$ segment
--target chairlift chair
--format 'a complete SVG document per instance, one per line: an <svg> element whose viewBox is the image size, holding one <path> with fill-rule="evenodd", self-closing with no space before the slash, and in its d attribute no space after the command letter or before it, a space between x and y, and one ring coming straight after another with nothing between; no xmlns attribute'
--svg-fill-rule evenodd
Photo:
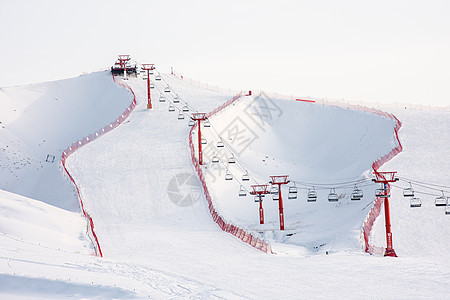
<svg viewBox="0 0 450 300"><path fill-rule="evenodd" d="M314 188L313 189L309 189L308 191L307 198L307 202L316 202L317 200L317 194Z"/></svg>
<svg viewBox="0 0 450 300"><path fill-rule="evenodd" d="M160 75L156 75L155 78L155 80L160 81L161 80L161 76Z"/></svg>
<svg viewBox="0 0 450 300"><path fill-rule="evenodd" d="M215 153L212 159L213 164L214 163L218 163L219 161L219 159L217 155Z"/></svg>
<svg viewBox="0 0 450 300"><path fill-rule="evenodd" d="M242 185L241 185L239 193L239 196L242 197L247 195L246 191Z"/></svg>
<svg viewBox="0 0 450 300"><path fill-rule="evenodd" d="M204 144L202 145L207 144L207 142L206 138L203 138L202 136L201 140L201 144Z"/></svg>
<svg viewBox="0 0 450 300"><path fill-rule="evenodd" d="M228 171L227 171L225 176L225 180L232 180L233 178L232 174Z"/></svg>
<svg viewBox="0 0 450 300"><path fill-rule="evenodd" d="M421 202L420 198L414 197L413 196L410 200L410 207L421 207L422 202Z"/></svg>
<svg viewBox="0 0 450 300"><path fill-rule="evenodd" d="M191 119L190 119L188 123L189 126L191 127L195 125L195 121Z"/></svg>
<svg viewBox="0 0 450 300"><path fill-rule="evenodd" d="M185 117L184 114L182 114L181 112L179 113L177 118L179 119L177 120L184 120Z"/></svg>
<svg viewBox="0 0 450 300"><path fill-rule="evenodd" d="M437 197L435 200L435 206L446 206L446 198L443 191L442 192L442 196Z"/></svg>
<svg viewBox="0 0 450 300"><path fill-rule="evenodd" d="M154 89L154 84L152 83L150 83L150 89Z"/></svg>
<svg viewBox="0 0 450 300"><path fill-rule="evenodd" d="M273 185L270 190L270 194L277 194L279 193L278 188L278 186L277 185Z"/></svg>
<svg viewBox="0 0 450 300"><path fill-rule="evenodd" d="M288 199L297 199L297 192L294 193L290 192L288 194Z"/></svg>
<svg viewBox="0 0 450 300"><path fill-rule="evenodd" d="M403 191L404 198L405 197L414 197L414 191L410 182L410 186L409 188L405 188Z"/></svg>
<svg viewBox="0 0 450 300"><path fill-rule="evenodd" d="M229 157L228 162L229 164L236 163L235 157L232 155L233 156Z"/></svg>
<svg viewBox="0 0 450 300"><path fill-rule="evenodd" d="M257 202L262 202L262 197L264 197L264 195L261 195L261 199L260 200L260 195L255 195L254 197L254 201Z"/></svg>
<svg viewBox="0 0 450 300"><path fill-rule="evenodd" d="M248 173L246 173L242 175L242 181L249 181L250 179L250 177Z"/></svg>
<svg viewBox="0 0 450 300"><path fill-rule="evenodd" d="M351 195L351 200L356 201L361 200L363 197L363 191L355 186L355 187Z"/></svg>
<svg viewBox="0 0 450 300"><path fill-rule="evenodd" d="M166 100L164 96L162 95L160 95L159 102L165 102Z"/></svg>
<svg viewBox="0 0 450 300"><path fill-rule="evenodd" d="M180 101L179 97L177 96L179 95L176 95L173 100L173 103L179 103Z"/></svg>
<svg viewBox="0 0 450 300"><path fill-rule="evenodd" d="M203 125L206 129L206 127L210 127L211 126L209 121L210 120L206 119L203 121Z"/></svg>
<svg viewBox="0 0 450 300"><path fill-rule="evenodd" d="M184 105L182 109L183 112L189 112L189 109L187 105Z"/></svg>
<svg viewBox="0 0 450 300"><path fill-rule="evenodd" d="M223 148L224 146L224 144L222 140L219 140L217 143L217 147L219 148Z"/></svg>
<svg viewBox="0 0 450 300"><path fill-rule="evenodd" d="M275 201L279 201L279 195L277 192L276 194L272 194L272 200Z"/></svg>
<svg viewBox="0 0 450 300"><path fill-rule="evenodd" d="M289 187L289 193L297 193L297 187L295 186L295 182L294 185Z"/></svg>
<svg viewBox="0 0 450 300"><path fill-rule="evenodd" d="M170 88L171 87L167 86L164 88L164 92L169 93L170 92Z"/></svg>
<svg viewBox="0 0 450 300"><path fill-rule="evenodd" d="M385 194L385 189L383 188L378 188L380 189L376 189L375 196L381 198L386 198L390 197L390 196L389 192L388 194Z"/></svg>
<svg viewBox="0 0 450 300"><path fill-rule="evenodd" d="M149 78L147 76L143 76L142 78L143 80L147 80Z"/></svg>
<svg viewBox="0 0 450 300"><path fill-rule="evenodd" d="M328 196L328 201L331 202L337 202L339 199L338 194L336 193L334 188L333 187L330 191L330 192Z"/></svg>
<svg viewBox="0 0 450 300"><path fill-rule="evenodd" d="M297 199L297 186L296 188L295 183L293 183L293 186L290 186L288 192L289 192L288 195L288 199Z"/></svg>
<svg viewBox="0 0 450 300"><path fill-rule="evenodd" d="M174 112L175 110L175 108L171 103L168 108L169 113L170 112Z"/></svg>
<svg viewBox="0 0 450 300"><path fill-rule="evenodd" d="M153 73L154 75L153 70L149 70L149 75L153 75Z"/></svg>

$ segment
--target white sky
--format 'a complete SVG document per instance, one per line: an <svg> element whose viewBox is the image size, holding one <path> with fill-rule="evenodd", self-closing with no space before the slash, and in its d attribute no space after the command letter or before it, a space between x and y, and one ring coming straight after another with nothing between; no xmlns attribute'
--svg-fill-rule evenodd
<svg viewBox="0 0 450 300"><path fill-rule="evenodd" d="M361 0L239 1L196 0L192 1L149 0L145 1L85 1L48 1L0 0L0 56L5 59L0 70L0 87L45 81L77 76L83 73L111 67L118 54L129 54L140 63L155 63L161 72L169 72L172 66L184 75L205 82L235 89L260 89L301 96L325 97L360 101L409 102L436 105L450 105L450 1L446 0L390 0L368 1Z"/></svg>

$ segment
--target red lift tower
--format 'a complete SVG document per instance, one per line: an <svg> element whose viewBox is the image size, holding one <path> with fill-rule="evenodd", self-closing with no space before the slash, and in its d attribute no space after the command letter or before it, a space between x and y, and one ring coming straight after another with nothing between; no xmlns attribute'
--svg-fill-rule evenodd
<svg viewBox="0 0 450 300"><path fill-rule="evenodd" d="M148 100L147 109L152 109L151 98L150 80L150 71L154 69L154 64L142 64L142 69L147 71L147 82Z"/></svg>
<svg viewBox="0 0 450 300"><path fill-rule="evenodd" d="M124 69L124 79L127 79L127 74L126 65L127 63L130 59L130 55L118 55L118 58L120 66Z"/></svg>
<svg viewBox="0 0 450 300"><path fill-rule="evenodd" d="M387 245L384 256L397 257L397 256L393 248L392 236L391 227L390 216L389 201L390 191L390 187L389 183L392 182L398 181L398 178L395 178L395 174L398 172L379 172L375 171L376 178L372 180L377 183L382 183L382 188L377 191L376 196L384 199L385 218L386 234Z"/></svg>
<svg viewBox="0 0 450 300"><path fill-rule="evenodd" d="M255 202L259 202L259 210L260 224L264 224L264 213L262 203L262 198L264 194L268 194L269 193L267 184L263 185L252 185L253 191L249 194L254 195L255 195Z"/></svg>
<svg viewBox="0 0 450 300"><path fill-rule="evenodd" d="M284 230L284 218L283 205L281 189L281 185L289 183L289 179L288 181L287 179L289 175L283 175L281 176L270 176L272 180L269 182L273 185L278 185L279 210L280 224L280 230Z"/></svg>
<svg viewBox="0 0 450 300"><path fill-rule="evenodd" d="M198 140L199 158L199 164L202 165L203 165L202 145L201 128L201 123L199 122L206 120L206 113L193 113L191 117L191 119L198 122L197 124L198 126Z"/></svg>

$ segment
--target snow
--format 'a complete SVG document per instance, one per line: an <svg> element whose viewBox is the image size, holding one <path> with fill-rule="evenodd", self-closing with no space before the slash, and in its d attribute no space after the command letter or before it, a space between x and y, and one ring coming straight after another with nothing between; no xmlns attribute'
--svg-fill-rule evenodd
<svg viewBox="0 0 450 300"><path fill-rule="evenodd" d="M363 253L360 228L373 200L374 183L364 186L364 199L352 202L349 197L353 185L339 190L341 198L337 204L326 201L327 190L316 186L319 196L317 203L306 203L306 183L322 183L328 186L338 182L368 179L371 162L390 151L394 144L392 120L358 111L307 103L247 95L211 118L212 129L201 128L211 145L220 133L227 145L220 157L225 160L232 148L238 162L234 165L220 164L221 169L212 169L210 146L205 145L206 179L218 212L231 222L259 234L272 244L275 254L267 254L257 250L221 230L212 220L190 161L187 119L177 120L178 112L168 112L168 102L158 102L160 92L172 101L176 93L192 108L208 113L232 96L201 89L170 75L162 74L163 82L156 81L152 94L154 110L147 110L146 81L131 76L127 82L135 92L138 104L128 120L114 130L74 152L65 163L79 187L87 211L93 219L104 257L92 257L92 244L86 236L86 220L80 216L78 202L68 179L64 177L58 163L62 150L75 141L112 122L131 103L131 94L113 82L107 71L67 80L1 90L1 118L4 128L0 128L2 179L0 194L0 296L6 299L38 299L85 298L92 299L166 298L249 299L272 298L376 298L391 299L446 298L450 264L445 258L450 236L448 232L450 218L433 205L433 198L427 198L421 208L412 210L401 194L401 189L394 188L391 201L394 247L400 257L392 259ZM381 169L399 171L399 176L444 185L449 183L448 129L450 114L443 112L400 110L393 112L404 123L399 134L405 150ZM277 203L267 196L264 202L266 225L258 224L258 204L249 196L240 199L237 194L244 169L253 177L246 187L254 182L267 183L269 175L290 175L300 189L297 200L285 199L286 232L279 232ZM381 216L374 225L373 243L379 247L384 243L384 221ZM230 140L230 124L245 126L247 136L241 140ZM236 177L229 183L223 179L226 165ZM55 163L45 163L47 154L56 155ZM15 169L22 158L30 164ZM163 92L166 82L171 86L171 93Z"/></svg>
<svg viewBox="0 0 450 300"><path fill-rule="evenodd" d="M76 194L70 182L63 177L61 168L58 162L64 149L74 142L112 122L130 104L129 92L115 84L112 80L109 72L100 72L80 77L52 82L12 88L1 88L0 93L0 102L2 106L0 113L1 130L0 149L0 188L72 211L79 211L79 206ZM46 162L48 154L55 157L55 162Z"/></svg>
<svg viewBox="0 0 450 300"><path fill-rule="evenodd" d="M449 215L445 215L445 207L435 207L434 202L435 198L442 195L439 187L432 187L438 190L432 190L419 186L413 186L417 197L421 198L423 205L419 208L410 208L408 199L403 198L403 188L409 187L408 179L438 185L449 186L450 180L450 132L450 112L429 112L409 110L394 110L395 115L403 122L399 134L404 150L393 160L383 166L382 170L393 170L398 171L399 182L392 185L391 199L390 203L392 223L394 248L398 256L423 257L432 257L441 258L446 256L450 242L450 220ZM380 218L375 222L373 240L376 245L385 246L384 221ZM446 197L450 197L450 188L442 188L445 192Z"/></svg>

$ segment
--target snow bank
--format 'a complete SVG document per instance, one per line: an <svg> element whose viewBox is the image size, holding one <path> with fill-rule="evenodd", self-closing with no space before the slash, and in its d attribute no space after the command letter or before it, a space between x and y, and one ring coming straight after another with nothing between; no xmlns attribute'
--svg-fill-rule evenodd
<svg viewBox="0 0 450 300"><path fill-rule="evenodd" d="M0 236L2 248L7 245L9 239L14 239L37 246L87 254L91 252L90 246L90 242L85 235L87 228L86 220L77 213L70 212L44 203L36 200L25 197L2 190L0 190Z"/></svg>

